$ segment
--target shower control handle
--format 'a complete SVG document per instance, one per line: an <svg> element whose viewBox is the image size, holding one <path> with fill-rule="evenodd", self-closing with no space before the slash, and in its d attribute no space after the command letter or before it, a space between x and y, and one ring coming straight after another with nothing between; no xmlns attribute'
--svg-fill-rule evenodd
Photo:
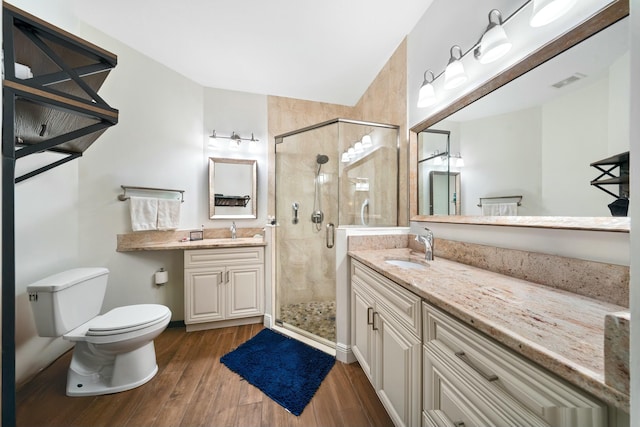
<svg viewBox="0 0 640 427"><path fill-rule="evenodd" d="M328 223L326 226L326 247L330 249L334 247L335 241L335 225L332 223Z"/></svg>
<svg viewBox="0 0 640 427"><path fill-rule="evenodd" d="M292 224L297 224L299 220L298 219L299 203L295 202L293 202L292 206L293 214Z"/></svg>

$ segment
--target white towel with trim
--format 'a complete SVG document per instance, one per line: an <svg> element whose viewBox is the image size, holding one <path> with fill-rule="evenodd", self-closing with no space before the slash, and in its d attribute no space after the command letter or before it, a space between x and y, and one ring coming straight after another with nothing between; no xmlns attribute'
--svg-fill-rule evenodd
<svg viewBox="0 0 640 427"><path fill-rule="evenodd" d="M157 222L157 230L174 230L179 228L181 201L172 199L158 199Z"/></svg>
<svg viewBox="0 0 640 427"><path fill-rule="evenodd" d="M157 230L158 206L158 199L154 198L140 197L130 197L130 211L132 227L133 231Z"/></svg>

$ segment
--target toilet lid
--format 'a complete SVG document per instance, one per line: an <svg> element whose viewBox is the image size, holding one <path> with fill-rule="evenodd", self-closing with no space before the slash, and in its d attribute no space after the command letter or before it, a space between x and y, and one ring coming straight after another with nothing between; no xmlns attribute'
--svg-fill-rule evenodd
<svg viewBox="0 0 640 427"><path fill-rule="evenodd" d="M168 315L170 315L170 311L166 306L155 304L140 304L120 307L113 309L105 314L97 317L90 322L86 335L108 335L128 332L143 328L162 320Z"/></svg>

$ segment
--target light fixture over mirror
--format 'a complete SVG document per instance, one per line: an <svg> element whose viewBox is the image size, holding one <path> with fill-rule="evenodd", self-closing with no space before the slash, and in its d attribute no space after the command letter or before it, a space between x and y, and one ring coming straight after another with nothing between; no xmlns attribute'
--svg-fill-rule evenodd
<svg viewBox="0 0 640 427"><path fill-rule="evenodd" d="M417 105L418 108L424 108L433 105L437 100L432 82L434 81L434 75L431 70L427 70L424 74L424 80L419 92L419 97ZM430 79L428 79L427 74L430 74Z"/></svg>
<svg viewBox="0 0 640 427"><path fill-rule="evenodd" d="M479 44L474 50L474 56L481 64L488 64L504 56L512 48L512 43L510 42L502 25L502 16L498 9L494 9L489 12L489 24L482 37Z"/></svg>
<svg viewBox="0 0 640 427"><path fill-rule="evenodd" d="M448 90L458 87L468 80L466 79L468 78L461 60L463 55L460 46L455 45L450 48L450 58L447 66L445 70L445 80L444 87ZM457 59L455 51L457 53Z"/></svg>
<svg viewBox="0 0 640 427"><path fill-rule="evenodd" d="M533 9L532 16L530 20L530 25L533 27L540 27L548 24L559 18L570 10L576 2L576 0L533 0Z"/></svg>

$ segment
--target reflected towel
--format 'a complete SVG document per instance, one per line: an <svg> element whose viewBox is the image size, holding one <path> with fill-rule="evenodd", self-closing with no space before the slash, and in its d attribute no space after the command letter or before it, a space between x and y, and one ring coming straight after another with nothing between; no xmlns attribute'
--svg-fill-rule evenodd
<svg viewBox="0 0 640 427"><path fill-rule="evenodd" d="M174 230L179 228L181 202L180 200L162 199L158 199L157 224L157 230Z"/></svg>
<svg viewBox="0 0 640 427"><path fill-rule="evenodd" d="M157 224L158 200L154 198L138 197L130 197L130 211L132 227L133 231L153 230L157 230Z"/></svg>
<svg viewBox="0 0 640 427"><path fill-rule="evenodd" d="M517 216L517 210L518 206L515 202L513 203L484 203L481 208L482 208L482 215L487 216Z"/></svg>

